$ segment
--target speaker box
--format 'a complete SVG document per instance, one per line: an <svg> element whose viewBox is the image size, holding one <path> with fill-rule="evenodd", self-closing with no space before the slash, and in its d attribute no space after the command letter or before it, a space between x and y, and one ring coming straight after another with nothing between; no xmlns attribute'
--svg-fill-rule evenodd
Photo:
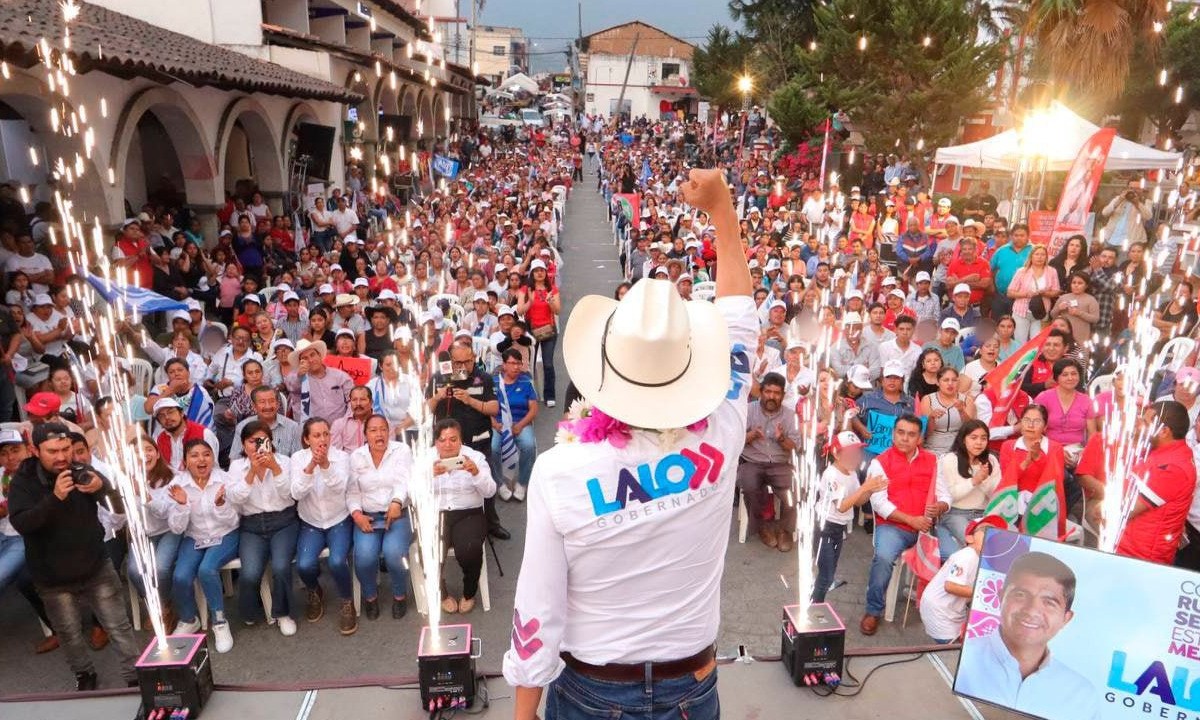
<svg viewBox="0 0 1200 720"><path fill-rule="evenodd" d="M335 127L309 123L301 123L296 127L297 140L295 153L297 157L308 156L309 160L307 171L308 176L323 179L329 179L331 161L336 132Z"/></svg>

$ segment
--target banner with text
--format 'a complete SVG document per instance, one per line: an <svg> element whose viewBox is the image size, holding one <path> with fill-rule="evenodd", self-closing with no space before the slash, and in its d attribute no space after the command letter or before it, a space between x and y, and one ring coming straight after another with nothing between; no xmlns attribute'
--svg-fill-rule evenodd
<svg viewBox="0 0 1200 720"><path fill-rule="evenodd" d="M337 368L347 373L356 385L366 385L375 374L375 360L368 357L350 357L327 354L324 359L324 364L329 367Z"/></svg>
<svg viewBox="0 0 1200 720"><path fill-rule="evenodd" d="M1101 128L1088 139L1082 147L1066 177L1055 217L1055 224L1049 240L1049 253L1052 258L1069 236L1084 233L1090 208L1098 188L1116 131L1114 128Z"/></svg>
<svg viewBox="0 0 1200 720"><path fill-rule="evenodd" d="M460 165L459 161L442 155L435 155L431 162L433 173L440 175L449 179L453 179L457 177L459 171Z"/></svg>
<svg viewBox="0 0 1200 720"><path fill-rule="evenodd" d="M1136 718L1194 719L1200 708L1200 575L1192 572L1010 532L989 529L983 548L954 686L955 693L1046 720L1132 720Z"/></svg>

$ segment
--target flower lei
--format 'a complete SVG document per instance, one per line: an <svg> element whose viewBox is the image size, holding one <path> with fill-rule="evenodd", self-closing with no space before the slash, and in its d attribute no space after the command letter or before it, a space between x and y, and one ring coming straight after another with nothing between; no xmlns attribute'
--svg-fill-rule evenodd
<svg viewBox="0 0 1200 720"><path fill-rule="evenodd" d="M608 415L580 399L573 402L567 412L564 420L558 423L555 439L556 444L586 443L590 444L606 442L619 449L625 447L632 439L635 428ZM680 428L649 432L657 432L661 444L673 445L681 434ZM686 427L687 432L702 433L707 429L708 423L707 419L702 419Z"/></svg>

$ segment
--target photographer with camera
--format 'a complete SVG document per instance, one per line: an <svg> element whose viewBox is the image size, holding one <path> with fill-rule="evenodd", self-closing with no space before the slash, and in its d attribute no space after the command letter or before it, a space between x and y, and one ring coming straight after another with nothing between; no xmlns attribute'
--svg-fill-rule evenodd
<svg viewBox="0 0 1200 720"><path fill-rule="evenodd" d="M483 509L486 499L494 495L497 488L485 455L463 445L461 426L451 418L437 421L433 431L437 458L433 464L433 481L440 512L444 562L449 553L444 548L452 548L463 575L463 592L459 600L449 593L445 580L445 572L441 573L442 610L447 613L469 613L474 608L484 557L484 542L487 536L486 523Z"/></svg>
<svg viewBox="0 0 1200 720"><path fill-rule="evenodd" d="M98 515L102 503L115 512L120 508L112 504L115 492L105 478L89 466L74 463L70 430L62 423L50 422L35 426L31 435L35 456L24 460L13 478L8 497L10 522L24 540L27 568L64 647L70 667L75 674L77 690L95 690L98 677L81 629L82 604L85 600L109 634L118 651L122 677L129 686L137 685L134 663L139 652L124 605L124 590L104 547L105 532Z"/></svg>
<svg viewBox="0 0 1200 720"><path fill-rule="evenodd" d="M1104 230L1105 242L1111 247L1128 247L1134 243L1145 242L1147 238L1145 223L1152 215L1152 206L1143 189L1138 178L1128 180L1126 191L1114 197L1103 209L1101 214L1109 220Z"/></svg>
<svg viewBox="0 0 1200 720"><path fill-rule="evenodd" d="M500 409L492 378L478 369L469 337L465 341L457 339L450 349L447 357L443 356L438 366L439 372L435 374L426 390L429 407L436 422L449 417L460 424L462 443L490 459L492 428L492 419L498 415ZM507 541L512 536L500 523L493 497L488 498L485 504L489 535Z"/></svg>

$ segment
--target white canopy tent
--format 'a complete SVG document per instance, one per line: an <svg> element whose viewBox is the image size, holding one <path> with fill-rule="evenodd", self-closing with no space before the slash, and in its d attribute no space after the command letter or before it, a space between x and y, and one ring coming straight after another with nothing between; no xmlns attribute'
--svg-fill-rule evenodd
<svg viewBox="0 0 1200 720"><path fill-rule="evenodd" d="M1100 127L1078 116L1064 105L1055 101L1048 112L1028 129L1032 137L1023 138L1026 145L1035 144L1041 147L1046 159L1045 171L1068 171L1083 145ZM1014 172L1018 171L1022 156L1023 137L1017 129L1011 129L986 139L962 145L940 148L936 151L935 162L939 165L951 165ZM1177 168L1181 154L1159 150L1116 136L1104 170L1115 171Z"/></svg>

